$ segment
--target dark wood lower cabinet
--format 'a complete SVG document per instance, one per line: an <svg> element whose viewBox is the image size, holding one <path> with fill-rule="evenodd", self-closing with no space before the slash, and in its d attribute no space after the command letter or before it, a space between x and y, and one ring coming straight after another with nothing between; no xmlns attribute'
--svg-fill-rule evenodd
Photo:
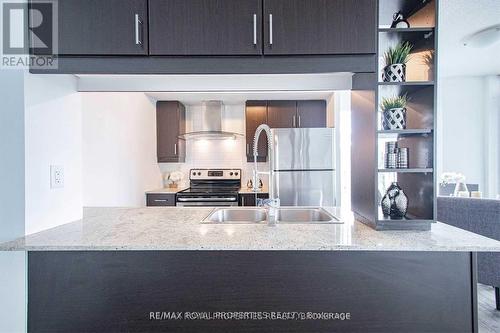
<svg viewBox="0 0 500 333"><path fill-rule="evenodd" d="M398 332L477 332L477 313L475 289L475 254L466 252L313 251L52 251L28 253L28 332L284 332Z"/></svg>
<svg viewBox="0 0 500 333"><path fill-rule="evenodd" d="M176 204L176 194L174 193L150 193L146 194L146 202L147 206L175 206Z"/></svg>
<svg viewBox="0 0 500 333"><path fill-rule="evenodd" d="M246 193L242 194L239 194L239 206L256 206L257 204L257 199L265 199L269 198L269 194L267 193Z"/></svg>

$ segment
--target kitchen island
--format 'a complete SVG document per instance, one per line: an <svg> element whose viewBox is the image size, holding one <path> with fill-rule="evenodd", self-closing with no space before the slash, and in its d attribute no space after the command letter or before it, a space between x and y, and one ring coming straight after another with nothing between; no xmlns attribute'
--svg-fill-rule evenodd
<svg viewBox="0 0 500 333"><path fill-rule="evenodd" d="M269 331L280 332L473 332L477 331L475 252L500 250L499 242L440 223L435 223L431 231L376 231L352 218L352 214L337 208L328 208L343 224L282 224L272 227L265 224L204 224L200 223L213 209L207 208L158 207L154 208L85 208L84 219L0 245L0 250L28 251L28 331L66 332L70 331L263 332Z"/></svg>

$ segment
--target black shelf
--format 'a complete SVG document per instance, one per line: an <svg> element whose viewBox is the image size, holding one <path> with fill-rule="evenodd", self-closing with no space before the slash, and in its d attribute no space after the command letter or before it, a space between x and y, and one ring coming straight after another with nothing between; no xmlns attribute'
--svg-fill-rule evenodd
<svg viewBox="0 0 500 333"><path fill-rule="evenodd" d="M433 168L408 168L402 169L394 168L388 169L382 168L384 169L378 169L378 172L381 173L431 173L433 172Z"/></svg>
<svg viewBox="0 0 500 333"><path fill-rule="evenodd" d="M382 33L402 33L409 32L407 33L414 32L434 32L434 27L413 27L415 28L409 27L411 28L379 28L378 31Z"/></svg>
<svg viewBox="0 0 500 333"><path fill-rule="evenodd" d="M422 135L424 136L429 135L432 133L432 129L427 128L425 129L414 129L392 130L378 130L377 133L380 137L391 137L395 135L400 136L417 136Z"/></svg>
<svg viewBox="0 0 500 333"><path fill-rule="evenodd" d="M377 220L377 230L430 230L430 226L435 221L431 219L418 218L409 214L404 218L400 219L392 219L389 217L383 215L380 207Z"/></svg>
<svg viewBox="0 0 500 333"><path fill-rule="evenodd" d="M383 82L379 81L378 84L378 85L383 86L432 86L434 85L434 81L416 81L396 82Z"/></svg>

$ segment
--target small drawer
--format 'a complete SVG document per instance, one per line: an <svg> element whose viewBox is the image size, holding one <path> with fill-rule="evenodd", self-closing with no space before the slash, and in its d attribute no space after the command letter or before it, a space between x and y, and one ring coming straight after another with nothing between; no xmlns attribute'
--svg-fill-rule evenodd
<svg viewBox="0 0 500 333"><path fill-rule="evenodd" d="M177 194L174 193L170 194L147 194L146 196L147 202L147 206L175 206L176 204L176 195Z"/></svg>

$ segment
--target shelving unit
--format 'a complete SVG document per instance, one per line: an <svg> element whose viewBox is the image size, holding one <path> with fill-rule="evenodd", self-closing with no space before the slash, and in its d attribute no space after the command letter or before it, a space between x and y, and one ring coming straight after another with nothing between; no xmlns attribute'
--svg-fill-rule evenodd
<svg viewBox="0 0 500 333"><path fill-rule="evenodd" d="M404 168L406 169L399 168L401 169L395 168L384 168L382 169L378 169L378 172L381 173L432 173L434 169L430 168Z"/></svg>
<svg viewBox="0 0 500 333"><path fill-rule="evenodd" d="M422 128L418 129L414 129L394 130L378 130L377 133L380 139L381 138L393 138L409 136L420 136L418 135L426 136L431 135L433 131L433 129L429 128Z"/></svg>
<svg viewBox="0 0 500 333"><path fill-rule="evenodd" d="M436 78L437 40L437 0L379 0L378 47L379 68L377 73L372 75L358 76L353 79L352 107L353 111L353 134L352 207L357 217L379 230L429 230L436 218L435 161ZM407 82L382 82L383 55L388 48L404 41L408 41L414 45L407 68ZM385 97L406 94L409 99L407 107L407 128L400 130L386 130L382 128L381 113L379 109L380 102ZM396 180L408 197L409 204L406 219L392 219L382 214L380 202L388 186ZM409 148L409 169L387 169L383 167L383 155L386 141L397 141L399 146ZM410 23L410 28L389 28L393 13L401 11ZM361 182L374 182L367 186ZM354 138L360 133L365 133L359 138Z"/></svg>

